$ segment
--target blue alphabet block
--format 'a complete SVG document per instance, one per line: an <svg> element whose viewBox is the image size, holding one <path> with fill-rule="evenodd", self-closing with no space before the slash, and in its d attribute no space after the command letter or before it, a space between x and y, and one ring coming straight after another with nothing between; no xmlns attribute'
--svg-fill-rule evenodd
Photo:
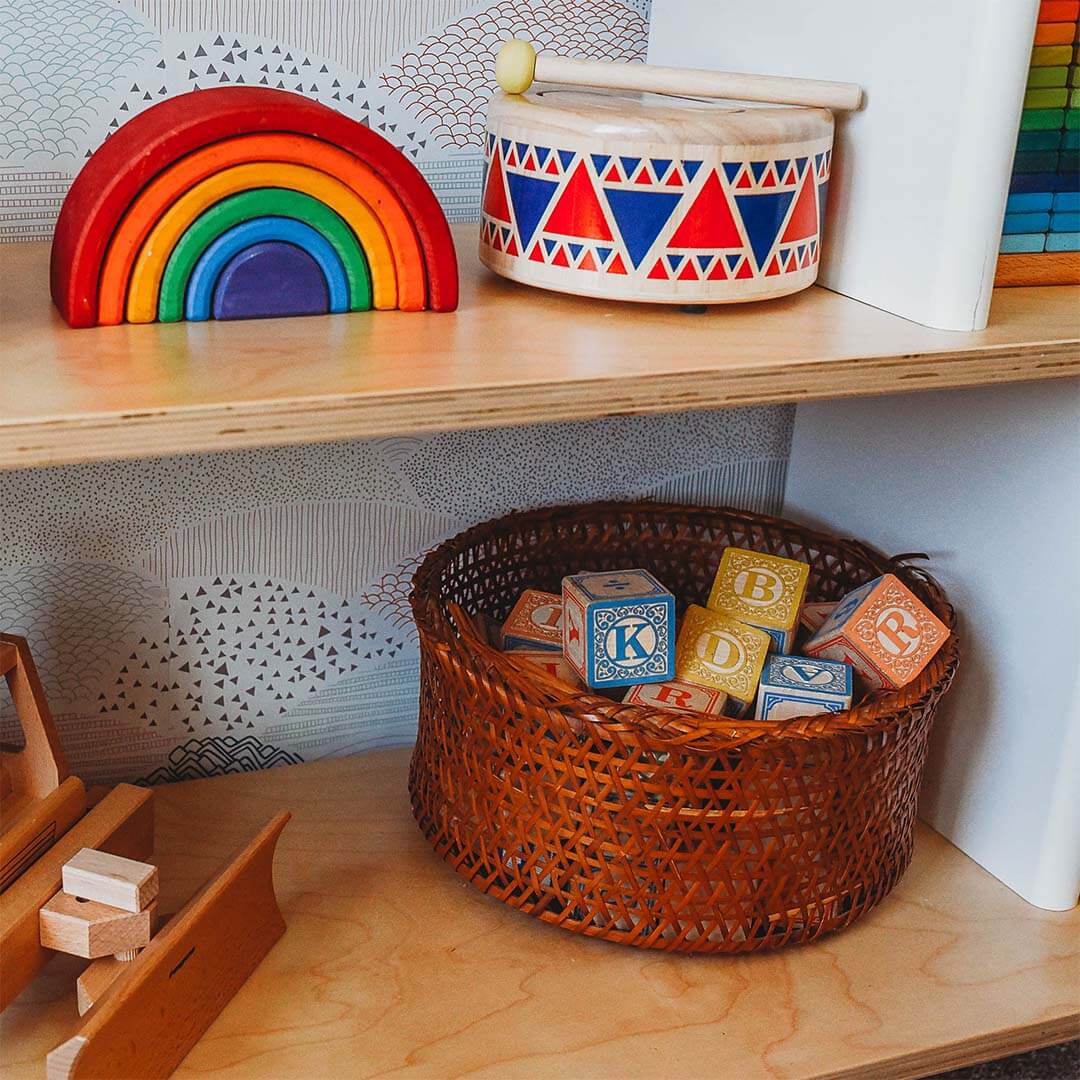
<svg viewBox="0 0 1080 1080"><path fill-rule="evenodd" d="M755 719L777 721L797 716L805 716L825 712L839 712L851 707L853 688L853 669L849 664L828 660L774 654L769 656L760 681Z"/></svg>
<svg viewBox="0 0 1080 1080"><path fill-rule="evenodd" d="M562 585L563 607L563 651L566 658L588 685L595 688L617 687L668 681L674 677L674 659L675 603L673 595L646 570L635 569L608 573L584 573L565 578Z"/></svg>

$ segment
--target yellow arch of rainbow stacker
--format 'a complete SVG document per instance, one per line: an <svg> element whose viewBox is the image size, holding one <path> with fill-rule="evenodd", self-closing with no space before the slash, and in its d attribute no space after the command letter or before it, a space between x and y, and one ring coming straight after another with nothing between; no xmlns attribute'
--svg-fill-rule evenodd
<svg viewBox="0 0 1080 1080"><path fill-rule="evenodd" d="M299 191L323 202L339 213L356 235L367 257L372 280L373 306L381 311L397 308L397 287L394 257L384 228L369 206L347 185L319 170L301 165L268 162L243 164L222 170L194 186L166 210L145 240L132 267L127 296L127 321L134 323L154 322L157 318L160 287L166 263L181 236L199 215L225 197L254 188L276 187Z"/></svg>

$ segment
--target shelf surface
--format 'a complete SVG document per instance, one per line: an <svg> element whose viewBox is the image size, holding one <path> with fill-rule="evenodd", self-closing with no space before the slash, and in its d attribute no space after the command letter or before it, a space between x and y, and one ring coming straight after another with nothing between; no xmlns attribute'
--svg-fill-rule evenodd
<svg viewBox="0 0 1080 1080"><path fill-rule="evenodd" d="M407 751L396 750L264 772L160 787L155 792L163 911L172 910L281 807L295 812L279 844L274 878L289 930L181 1066L177 1077L265 1078L350 1077L512 1078L564 1076L585 1080L644 1078L742 1080L815 1077L912 1077L1066 1039L1080 1030L1077 976L1080 953L1080 909L1057 914L1030 907L936 834L921 826L913 865L893 894L849 930L809 946L754 957L691 957L640 951L586 939L533 920L475 891L430 851L411 818L406 787ZM7 1080L41 1077L45 1053L72 1033L76 1020L74 977L82 962L58 956L0 1019L0 1064Z"/></svg>
<svg viewBox="0 0 1080 1080"><path fill-rule="evenodd" d="M559 295L504 281L482 268L476 255L476 225L455 228L462 274L462 307L453 314L387 312L251 322L122 326L69 331L48 301L48 244L0 245L0 356L5 389L0 398L0 468L511 424L1001 383L1080 374L1080 288L1004 288L995 294L990 327L973 335L931 330L819 288L773 301L708 309L697 316L672 307L620 304Z"/></svg>

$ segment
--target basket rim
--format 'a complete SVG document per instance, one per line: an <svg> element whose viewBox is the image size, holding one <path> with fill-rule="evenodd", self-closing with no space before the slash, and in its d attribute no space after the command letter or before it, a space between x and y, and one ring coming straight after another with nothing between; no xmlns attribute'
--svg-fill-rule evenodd
<svg viewBox="0 0 1080 1080"><path fill-rule="evenodd" d="M751 745L778 748L792 739L829 741L844 735L871 735L886 731L924 699L940 697L951 683L959 657L955 611L938 582L923 568L910 566L910 560L927 556L910 554L888 556L860 540L844 538L790 519L738 509L646 500L609 500L579 504L561 504L514 511L472 526L441 542L428 552L414 574L409 600L422 642L443 644L454 635L479 664L512 686L533 707L574 728L586 723L609 736L636 735L658 746L706 754ZM881 573L896 573L949 627L950 635L920 674L901 689L876 691L851 709L771 721L725 718L703 713L678 712L625 702L578 690L536 668L528 668L483 640L469 618L455 617L454 606L442 600L434 586L438 575L456 556L482 540L533 520L547 522L555 518L644 513L707 518L716 516L793 531L832 550L845 550ZM486 682L487 676L474 669L474 675Z"/></svg>

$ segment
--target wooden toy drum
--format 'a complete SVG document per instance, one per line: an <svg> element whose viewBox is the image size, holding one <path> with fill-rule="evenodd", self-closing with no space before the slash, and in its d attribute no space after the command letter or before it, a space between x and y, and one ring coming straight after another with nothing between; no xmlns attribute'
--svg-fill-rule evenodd
<svg viewBox="0 0 1080 1080"><path fill-rule="evenodd" d="M485 145L487 168L481 225L480 258L489 268L508 278L556 291L614 299L683 304L729 303L778 297L810 286L817 276L833 136L832 112L816 108L754 105L606 91L543 89L520 95L495 94L489 109Z"/></svg>

